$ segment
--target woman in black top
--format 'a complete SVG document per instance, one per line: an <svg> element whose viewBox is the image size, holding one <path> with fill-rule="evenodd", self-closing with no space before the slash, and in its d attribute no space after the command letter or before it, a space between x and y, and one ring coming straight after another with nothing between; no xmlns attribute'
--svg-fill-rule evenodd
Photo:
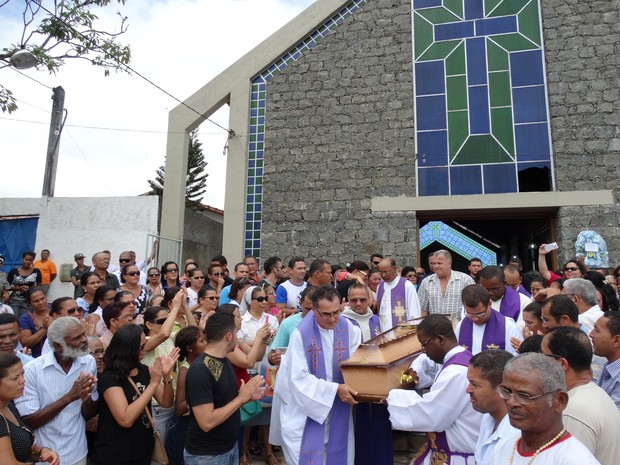
<svg viewBox="0 0 620 465"><path fill-rule="evenodd" d="M9 299L8 304L13 310L15 315L19 318L28 311L28 303L26 297L26 293L28 289L34 286L40 286L42 281L42 275L39 269L34 268L33 264L36 254L32 251L27 251L22 254L22 262L21 266L10 271L7 278L8 282L11 286L10 290L12 291Z"/></svg>
<svg viewBox="0 0 620 465"><path fill-rule="evenodd" d="M175 348L168 356L157 358L150 369L140 362L145 353L146 337L139 326L130 324L120 328L114 335L104 357L105 369L98 379L97 387L99 395L99 421L92 462L101 465L150 465L154 444L153 431L144 409L150 409L153 396L161 406L172 407L174 400L171 371L178 357L179 350ZM133 381L140 392L139 397L129 378Z"/></svg>
<svg viewBox="0 0 620 465"><path fill-rule="evenodd" d="M23 366L20 360L16 355L0 351L0 463L4 464L41 462L48 462L54 465L58 465L60 461L57 453L48 448L33 444L34 440L33 433L26 427L13 403L13 399L19 397L23 394L25 383L23 372Z"/></svg>

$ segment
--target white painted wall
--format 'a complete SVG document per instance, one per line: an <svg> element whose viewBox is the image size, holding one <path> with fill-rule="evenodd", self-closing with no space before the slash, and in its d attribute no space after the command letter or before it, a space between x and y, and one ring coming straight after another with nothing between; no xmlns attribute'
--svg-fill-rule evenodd
<svg viewBox="0 0 620 465"><path fill-rule="evenodd" d="M39 218L35 249L38 259L40 250L46 248L51 251L51 258L57 266L60 275L61 264L70 264L72 268L76 265L73 259L74 254L81 252L86 256L85 264L90 266L92 254L105 249L112 251L112 263L118 265L118 257L121 252L127 250L135 250L139 261L145 258L147 243L147 234L157 232L158 196L140 196L138 197L64 198L0 199L0 216L39 214ZM73 285L69 282L60 282L58 277L52 284L48 296L49 303L59 296L73 296Z"/></svg>

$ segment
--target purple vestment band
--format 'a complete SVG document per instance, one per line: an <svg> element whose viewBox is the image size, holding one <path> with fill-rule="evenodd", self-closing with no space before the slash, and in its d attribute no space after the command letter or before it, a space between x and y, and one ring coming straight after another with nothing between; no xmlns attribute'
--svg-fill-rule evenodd
<svg viewBox="0 0 620 465"><path fill-rule="evenodd" d="M530 299L531 299L531 294L524 288L522 284L519 284L519 288L516 291L523 295Z"/></svg>
<svg viewBox="0 0 620 465"><path fill-rule="evenodd" d="M506 318L494 309L490 309L491 314L489 320L486 322L482 339L481 350L493 348L505 349L505 338ZM473 350L473 323L471 319L466 317L461 322L458 337L459 344L471 351Z"/></svg>
<svg viewBox="0 0 620 465"><path fill-rule="evenodd" d="M431 457L430 463L450 464L452 456L459 456L466 459L475 454L463 452L451 451L449 447L445 431L440 432L430 432L426 434L426 442L415 455L413 459L413 465L421 465L424 461L425 457L430 453ZM468 350L464 350L454 355L447 361L443 364L439 374L445 368L451 365L461 365L467 367L473 354Z"/></svg>
<svg viewBox="0 0 620 465"><path fill-rule="evenodd" d="M351 414L351 407L336 396L332 407L328 441L325 449L325 424L320 424L308 417L305 425L301 443L300 458L299 465L322 465L326 456L326 465L343 465L347 463L349 423ZM301 336L308 366L310 373L318 378L323 379L327 378L325 362L320 331L313 311L309 312L298 326ZM339 318L337 325L333 332L333 345L334 351L332 369L332 382L343 383L343 378L339 363L349 358L349 326L346 318Z"/></svg>
<svg viewBox="0 0 620 465"><path fill-rule="evenodd" d="M403 323L407 320L406 295L406 289L405 287L407 279L401 277L396 285L390 292L390 302L392 318L392 326L394 327L399 324ZM383 280L379 285L377 291L377 301L380 308L385 290L384 289L385 283ZM399 306L403 308L404 312L394 311Z"/></svg>
<svg viewBox="0 0 620 465"><path fill-rule="evenodd" d="M505 285L505 292L499 310L501 314L516 321L520 314L520 294L509 286Z"/></svg>
<svg viewBox="0 0 620 465"><path fill-rule="evenodd" d="M373 314L368 321L370 335L370 339L371 339L377 336L381 333L380 320L378 316ZM344 317L349 319L350 322L356 326L361 328L358 322L352 318L348 318L348 316L343 314ZM366 342L365 340L361 342ZM363 337L363 331L362 334Z"/></svg>

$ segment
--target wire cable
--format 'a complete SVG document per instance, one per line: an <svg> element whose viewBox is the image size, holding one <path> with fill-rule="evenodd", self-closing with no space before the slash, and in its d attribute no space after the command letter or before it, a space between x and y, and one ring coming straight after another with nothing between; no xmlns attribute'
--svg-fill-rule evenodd
<svg viewBox="0 0 620 465"><path fill-rule="evenodd" d="M53 87L51 87L30 76L11 66L10 67L10 68L19 74L33 81L46 88L50 90L53 90Z"/></svg>
<svg viewBox="0 0 620 465"><path fill-rule="evenodd" d="M133 73L171 98L214 125L227 132L229 137L233 139L236 135L233 129L228 129L206 117L201 113L176 97L127 64L122 63L115 56L109 56L114 60L122 67L124 67L132 73ZM41 2L41 0L33 0L41 8L84 39L89 40L86 36L45 7ZM97 46L93 48L97 48L100 52L108 53L104 50Z"/></svg>
<svg viewBox="0 0 620 465"><path fill-rule="evenodd" d="M108 127L91 126L71 124L66 124L66 127L69 127L83 129L104 130L109 131L130 132L135 133L172 134L185 134L185 132L179 131L151 130L132 129ZM0 116L0 120L4 120L24 123L45 125L49 125L49 122L36 121ZM219 135L223 133L219 132L203 132L199 131L199 134L206 135ZM21 100L19 101L49 114L49 112Z"/></svg>

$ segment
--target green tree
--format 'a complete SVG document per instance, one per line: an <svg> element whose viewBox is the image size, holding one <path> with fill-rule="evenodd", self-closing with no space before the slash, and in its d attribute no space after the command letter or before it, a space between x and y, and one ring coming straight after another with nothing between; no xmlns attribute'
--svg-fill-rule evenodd
<svg viewBox="0 0 620 465"><path fill-rule="evenodd" d="M41 0L22 0L24 5L22 14L23 28L19 42L0 48L0 68L11 66L10 59L18 50L27 50L35 56L38 62L38 68L45 68L51 73L55 73L69 59L77 58L89 61L96 66L103 67L105 76L109 75L111 69L128 72L126 65L130 63L131 55L130 47L117 43L117 38L127 31L127 18L118 13L121 22L117 32L109 32L95 28L95 23L98 18L93 11L114 2L124 4L126 0L57 0L45 2ZM10 113L17 109L15 98L10 90L0 84L0 110ZM12 0L0 0L0 8L6 7Z"/></svg>
<svg viewBox="0 0 620 465"><path fill-rule="evenodd" d="M186 180L186 191L185 198L187 208L197 208L201 203L203 195L206 189L206 180L209 174L204 172L207 164L204 159L202 148L202 144L198 139L197 134L197 130L190 132ZM162 197L163 193L165 176L165 166L160 166L156 171L156 176L154 180L147 180L151 188L150 194Z"/></svg>

